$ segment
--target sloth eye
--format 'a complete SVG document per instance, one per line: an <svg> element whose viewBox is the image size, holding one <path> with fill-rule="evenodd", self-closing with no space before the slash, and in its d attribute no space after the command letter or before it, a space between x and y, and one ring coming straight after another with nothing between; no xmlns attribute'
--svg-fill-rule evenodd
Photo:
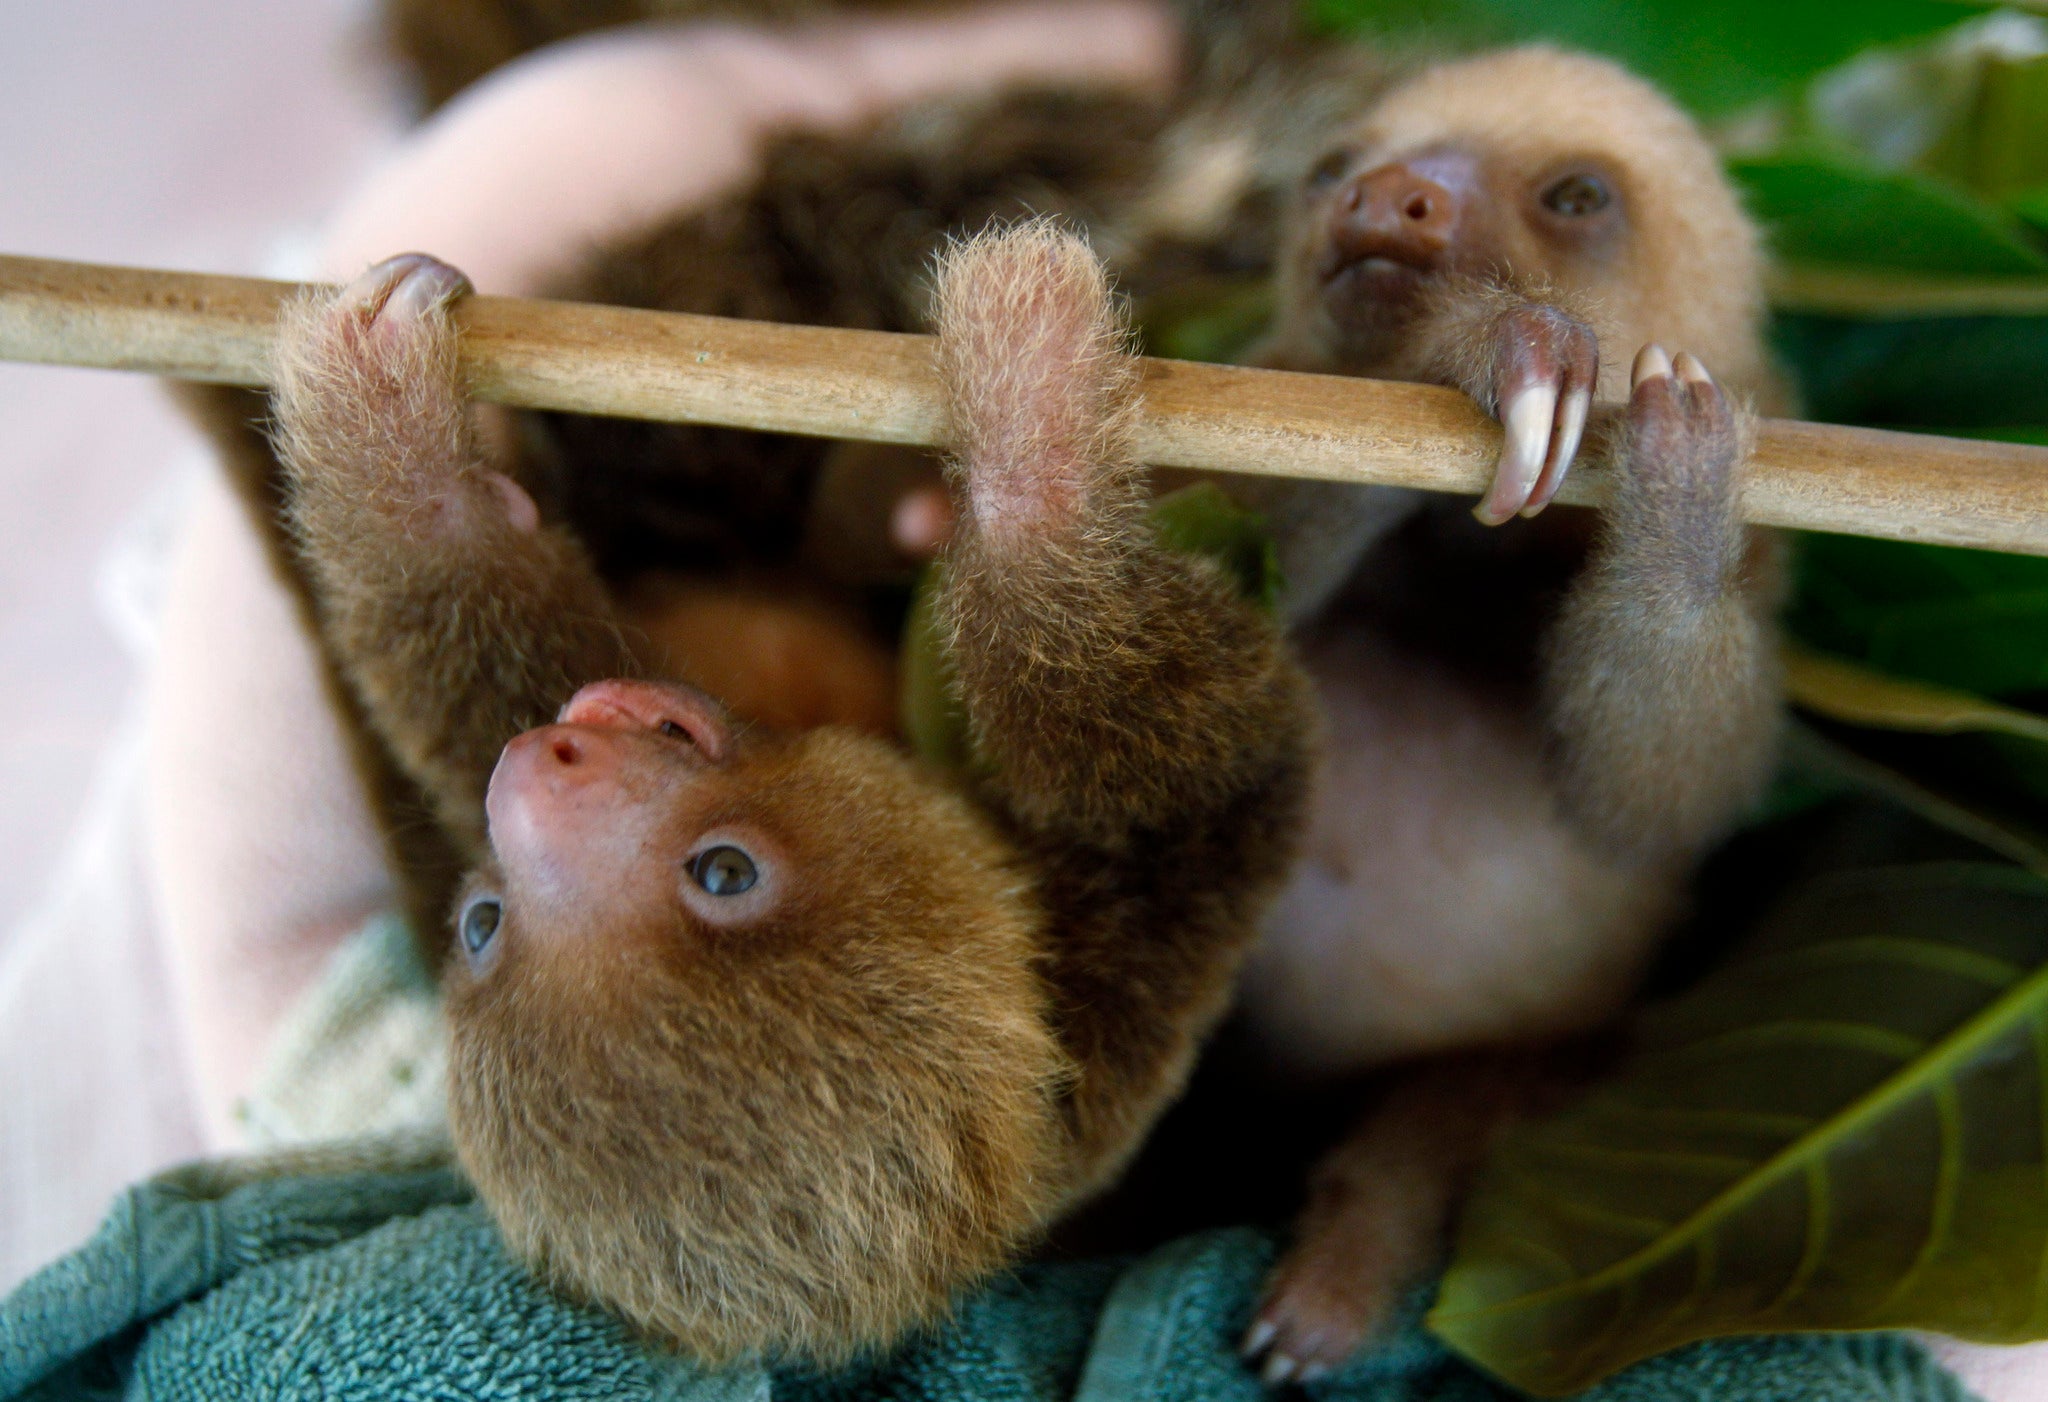
<svg viewBox="0 0 2048 1402"><path fill-rule="evenodd" d="M665 737L685 740L689 740L689 732L680 724L672 720L664 719L658 724L657 731Z"/></svg>
<svg viewBox="0 0 2048 1402"><path fill-rule="evenodd" d="M1306 182L1307 190L1317 192L1327 189L1343 176L1353 163L1356 154L1348 148L1339 148L1324 155L1311 170Z"/></svg>
<svg viewBox="0 0 2048 1402"><path fill-rule="evenodd" d="M716 896L738 895L752 888L758 880L758 871L752 859L737 846L719 845L708 849L689 862L688 871L694 881L707 893Z"/></svg>
<svg viewBox="0 0 2048 1402"><path fill-rule="evenodd" d="M480 954L494 938L502 920L502 903L492 896L475 898L463 909L459 923L460 938L467 953L473 956Z"/></svg>
<svg viewBox="0 0 2048 1402"><path fill-rule="evenodd" d="M1573 173L1555 181L1541 194L1541 203L1555 213L1569 217L1581 217L1599 212L1611 203L1612 195L1606 183L1597 176L1584 173Z"/></svg>

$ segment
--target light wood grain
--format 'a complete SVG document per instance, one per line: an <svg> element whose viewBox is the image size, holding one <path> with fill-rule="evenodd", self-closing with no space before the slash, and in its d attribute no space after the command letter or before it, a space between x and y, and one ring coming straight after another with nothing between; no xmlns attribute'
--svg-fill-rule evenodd
<svg viewBox="0 0 2048 1402"><path fill-rule="evenodd" d="M460 304L466 371L481 398L516 406L929 446L944 444L943 415L927 338L478 295ZM1500 430L1463 395L1434 387L1148 359L1140 450L1155 465L1389 484L1476 495L1488 483ZM2048 448L1772 420L1763 423L1743 502L1747 516L1764 524L2048 555ZM269 352L278 306L300 289L282 282L0 257L0 359L121 369L198 380L259 386L269 383ZM1584 464L1569 477L1559 500L1598 504L1609 486L1602 471Z"/></svg>

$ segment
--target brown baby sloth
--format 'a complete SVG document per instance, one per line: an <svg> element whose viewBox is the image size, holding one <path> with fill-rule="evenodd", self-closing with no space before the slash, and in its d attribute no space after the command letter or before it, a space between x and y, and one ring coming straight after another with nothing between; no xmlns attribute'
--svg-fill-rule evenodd
<svg viewBox="0 0 2048 1402"><path fill-rule="evenodd" d="M609 1305L651 1335L715 1361L751 1354L837 1360L924 1321L1117 1170L1183 1078L1289 861L1309 767L1304 687L1273 624L1215 564L1152 544L1129 438L1133 373L1102 268L1079 240L1038 223L957 246L940 266L934 300L955 455L947 471L958 518L937 603L973 745L966 778L940 776L884 740L836 724L789 732L737 723L702 691L650 679L582 545L485 455L457 371L459 273L420 254L387 260L341 293L297 306L283 329L276 414L289 513L331 649L372 725L473 859L448 972L454 1134L461 1159L515 1251L566 1291Z"/></svg>

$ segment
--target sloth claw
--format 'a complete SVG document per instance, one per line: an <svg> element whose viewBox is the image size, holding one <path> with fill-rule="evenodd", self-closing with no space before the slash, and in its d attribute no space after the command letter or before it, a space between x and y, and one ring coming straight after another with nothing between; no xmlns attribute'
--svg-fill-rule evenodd
<svg viewBox="0 0 2048 1402"><path fill-rule="evenodd" d="M456 365L454 328L437 314L473 288L460 270L427 254L407 253L382 260L361 273L302 325L305 342L297 349L341 385L336 403L356 401L349 413L405 424L404 435L421 451L387 453L374 483L363 494L400 517L408 531L422 536L457 537L495 521L521 535L536 530L541 522L537 504L521 485L473 458L461 427L468 411ZM451 456L444 446L462 441L464 448Z"/></svg>
<svg viewBox="0 0 2048 1402"><path fill-rule="evenodd" d="M1633 365L1629 420L1638 437L1649 432L1665 437L1711 438L1730 435L1733 425L1733 412L1726 395L1699 359L1684 350L1673 356L1654 343L1641 348Z"/></svg>
<svg viewBox="0 0 2048 1402"><path fill-rule="evenodd" d="M405 253L382 260L354 279L343 292L338 305L355 310L370 322L390 324L415 321L435 307L445 306L473 289L467 277L457 269L427 254Z"/></svg>
<svg viewBox="0 0 2048 1402"><path fill-rule="evenodd" d="M1491 489L1476 511L1479 519L1488 524L1501 524L1527 504L1546 467L1559 400L1554 384L1538 384L1517 391L1503 407L1504 442Z"/></svg>
<svg viewBox="0 0 2048 1402"><path fill-rule="evenodd" d="M1591 404L1591 389L1576 389L1567 394L1558 412L1554 450L1520 514L1525 517L1534 517L1552 500L1581 444Z"/></svg>
<svg viewBox="0 0 2048 1402"><path fill-rule="evenodd" d="M1581 444L1598 370L1598 343L1590 328L1559 309L1531 304L1508 313L1501 318L1493 400L1505 431L1503 445L1491 486L1473 513L1483 523L1498 526L1518 514L1531 516L1541 511L1555 495Z"/></svg>
<svg viewBox="0 0 2048 1402"><path fill-rule="evenodd" d="M1711 385L1713 381L1703 364L1689 352L1680 351L1673 360L1673 368L1679 379L1692 384Z"/></svg>
<svg viewBox="0 0 2048 1402"><path fill-rule="evenodd" d="M1634 361L1631 373L1631 391L1638 389L1647 381L1671 377L1673 364L1669 356L1661 346L1651 342L1640 349Z"/></svg>
<svg viewBox="0 0 2048 1402"><path fill-rule="evenodd" d="M1313 1382L1331 1373L1385 1322L1388 1292L1366 1264L1343 1254L1300 1243L1280 1262L1239 1352L1267 1386Z"/></svg>

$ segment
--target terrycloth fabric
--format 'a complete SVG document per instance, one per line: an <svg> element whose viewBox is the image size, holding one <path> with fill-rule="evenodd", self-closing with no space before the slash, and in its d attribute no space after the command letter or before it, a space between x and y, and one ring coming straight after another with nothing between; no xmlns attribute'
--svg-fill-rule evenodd
<svg viewBox="0 0 2048 1402"><path fill-rule="evenodd" d="M434 1140L183 1169L128 1192L87 1246L33 1278L0 1306L0 1399L133 1396L165 1402L311 1398L661 1399L665 1402L953 1402L1169 1402L1258 1402L1266 1395L1233 1352L1274 1246L1256 1231L1224 1231L1187 1238L1141 1259L1028 1266L966 1300L951 1324L885 1358L831 1375L750 1367L716 1373L636 1343L608 1316L563 1302L526 1280ZM1716 1341L1634 1367L1585 1395L1592 1402L1969 1402L1968 1394L1908 1339L1874 1334ZM1411 1323L1394 1339L1308 1391L1312 1397L1353 1402L1499 1402L1513 1395L1445 1353Z"/></svg>

